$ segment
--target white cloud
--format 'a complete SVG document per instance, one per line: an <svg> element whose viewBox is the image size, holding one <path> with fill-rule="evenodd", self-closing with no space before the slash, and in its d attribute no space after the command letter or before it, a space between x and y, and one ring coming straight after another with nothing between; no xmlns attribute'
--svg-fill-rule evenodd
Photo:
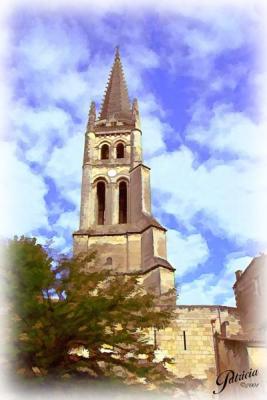
<svg viewBox="0 0 267 400"><path fill-rule="evenodd" d="M63 229L69 230L71 232L78 229L79 219L79 211L77 210L73 210L75 211L64 212L66 213L61 214L55 225L54 225L59 231Z"/></svg>
<svg viewBox="0 0 267 400"><path fill-rule="evenodd" d="M160 62L160 58L158 54L153 50L149 48L145 45L145 43L134 45L136 44L130 43L132 44L127 46L127 51L130 57L134 60L135 65L140 67L139 68L140 70L149 69L155 68L159 66ZM137 54L135 53L138 53L138 57L133 57Z"/></svg>
<svg viewBox="0 0 267 400"><path fill-rule="evenodd" d="M254 90L255 96L255 100L258 108L257 110L259 114L262 121L266 121L267 119L267 83L266 85L267 79L267 64L266 57L265 59L262 63L262 70L257 73L249 75L249 80ZM263 53L262 57L266 56L267 52L267 48L265 52L266 53Z"/></svg>
<svg viewBox="0 0 267 400"><path fill-rule="evenodd" d="M232 257L233 256L229 255L225 266L225 272L227 276L232 274L233 276L236 270L244 270L249 264L252 260L253 259L249 256Z"/></svg>
<svg viewBox="0 0 267 400"><path fill-rule="evenodd" d="M81 132L77 132L75 136L69 138L61 148L55 148L48 163L45 168L45 174L53 179L65 199L73 203L77 208L79 207L82 169L82 163L84 140L84 134Z"/></svg>
<svg viewBox="0 0 267 400"><path fill-rule="evenodd" d="M235 306L233 291L232 287L235 281L235 276L234 272L238 269L245 269L253 258L246 256L241 257L230 259L225 265L221 272L217 274L211 273L201 275L192 282L181 284L179 304L200 304L207 305L218 304L217 298L224 297L224 305Z"/></svg>
<svg viewBox="0 0 267 400"><path fill-rule="evenodd" d="M191 282L182 284L180 290L178 301L179 304L203 304L201 305L209 304L213 304L214 300L214 294L211 288L212 284L214 281L214 274L202 274L200 277Z"/></svg>
<svg viewBox="0 0 267 400"><path fill-rule="evenodd" d="M63 100L67 102L71 102L80 101L80 98L85 99L90 89L88 80L87 82L84 75L76 71L67 71L67 72L57 77L57 81L55 85L51 86L49 94L55 101L59 100Z"/></svg>
<svg viewBox="0 0 267 400"><path fill-rule="evenodd" d="M58 154L56 147L68 148L65 140L85 127L90 100L95 100L99 103L104 93L104 88L111 66L112 54L91 53L86 31L73 19L65 21L59 18L56 23L44 17L35 19L33 24L25 31L23 38L13 45L13 50L20 63L19 68L14 68L10 74L15 83L21 79L26 83L24 93L25 99L16 102L11 117L16 137L20 137L27 146L25 152L27 160L41 163L48 162L51 155L54 163L53 150ZM142 29L135 31L136 40L134 47L130 39L125 47L123 57L126 79L131 93L140 93L142 120L145 133L144 137L146 156L165 149L163 138L165 132L171 129L167 123L162 122L160 118L164 113L152 93L148 94L143 85L142 74L144 70L159 66L158 55L143 43L142 37L138 37ZM38 99L39 105L34 107L26 102L26 98L33 97ZM98 16L92 24L97 25L97 20L104 30L105 22ZM58 105L59 100L68 103L68 112ZM126 25L123 34L130 37L132 32ZM133 57L137 48L140 57ZM83 123L73 122L78 117ZM117 38L119 33L113 29L113 33ZM60 144L51 144L58 140ZM63 156L64 150L59 152ZM85 66L80 70L81 65Z"/></svg>
<svg viewBox="0 0 267 400"><path fill-rule="evenodd" d="M245 25L246 16L243 12L242 16L239 9L237 13L234 7L222 10L219 6L218 8L209 9L208 12L201 12L198 14L194 14L195 22L204 22L205 25L201 25L197 28L199 29L187 27L187 35L184 36L184 41L189 47L193 58L212 56L216 55L224 50L239 48L247 39L246 35L247 33L247 28Z"/></svg>
<svg viewBox="0 0 267 400"><path fill-rule="evenodd" d="M147 158L151 157L155 153L164 151L166 147L163 138L166 131L170 129L170 125L161 122L159 118L152 115L144 115L141 122L142 124L142 133L143 131L142 139L143 145L144 157Z"/></svg>
<svg viewBox="0 0 267 400"><path fill-rule="evenodd" d="M47 188L41 176L33 173L25 163L17 159L14 144L2 141L0 146L1 150L0 165L0 185L3 191L1 196L0 217L1 223L0 227L2 236L9 237L16 234L21 235L36 229L48 226L46 207L44 197L47 192Z"/></svg>
<svg viewBox="0 0 267 400"><path fill-rule="evenodd" d="M63 141L67 139L75 128L70 116L62 109L55 106L49 106L45 108L33 108L20 103L14 107L11 117L11 119L14 129L12 136L21 141L26 145L24 152L25 158L29 161L37 162L41 164L45 163L49 158L51 154L51 149L55 140Z"/></svg>
<svg viewBox="0 0 267 400"><path fill-rule="evenodd" d="M57 21L47 18L44 15L44 18L35 17L33 22L24 33L22 40L16 41L16 52L22 63L20 66L20 72L24 73L28 71L41 73L45 72L49 74L62 74L66 72L71 68L76 68L80 63L87 62L90 54L88 43L84 34L78 23L73 19L67 23L63 19L57 18Z"/></svg>
<svg viewBox="0 0 267 400"><path fill-rule="evenodd" d="M182 234L172 229L167 232L168 259L172 265L176 268L176 276L181 277L187 273L196 270L200 265L206 261L209 255L209 250L206 242L204 238L198 233L187 236L183 236Z"/></svg>
<svg viewBox="0 0 267 400"><path fill-rule="evenodd" d="M90 59L91 55L86 34L73 19L67 23L58 18L57 23L45 18L34 18L34 23L23 33L23 37L12 45L12 49L19 63L19 67L11 69L10 75L13 83L21 85L23 83L24 90L20 91L21 99L12 106L11 121L13 125L12 135L26 143L25 155L27 160L37 162L41 164L47 161L54 147L62 145L68 138L81 129L80 119L85 126L89 106L90 96L97 92L100 99L100 85L101 71L106 71L107 67L103 61ZM79 71L81 65L87 66L89 62L89 71ZM60 101L64 101L64 105L58 106ZM95 69L95 75L89 73ZM101 85L101 93L103 89L103 79ZM28 99L34 99L34 105ZM66 102L68 111L65 112Z"/></svg>
<svg viewBox="0 0 267 400"><path fill-rule="evenodd" d="M52 238L52 247L60 249L64 248L65 244L66 246L66 241L64 237L62 236L56 236Z"/></svg>
<svg viewBox="0 0 267 400"><path fill-rule="evenodd" d="M152 187L157 188L164 194L168 194L167 199L162 203L161 207L164 211L174 215L185 224L190 227L194 222L194 218L198 217L199 222L205 221L205 228L212 230L214 234L233 239L240 244L249 239L265 243L267 235L267 213L263 213L267 202L267 185L262 175L262 165L239 160L227 162L212 159L199 165L193 154L187 147L183 146L179 151L168 153L152 158L149 163L152 168ZM199 219L202 213L203 218Z"/></svg>
<svg viewBox="0 0 267 400"><path fill-rule="evenodd" d="M221 304L224 306L232 307L236 307L236 305L235 296L233 295L230 296L225 298L224 302Z"/></svg>
<svg viewBox="0 0 267 400"><path fill-rule="evenodd" d="M238 85L243 85L248 78L252 80L256 70L263 62L259 61L260 52L264 50L263 43L258 41L258 37L264 37L264 17L260 6L256 6L252 2L245 7L241 7L237 2L230 4L225 1L220 3L216 1L216 6L212 7L197 4L180 7L179 16L180 20L177 24L176 16L168 21L166 41L168 48L163 61L169 63L169 71L176 76L180 75L195 79L196 83L195 95L193 90L193 99L197 94L197 100L191 102L190 111L193 115L199 106L199 102L205 103L209 99L209 106L201 116L202 120L208 120L210 111L210 100L214 94L220 94L227 101L229 91L239 90ZM245 115L241 115L244 119L242 123L247 132L251 130L243 145L244 151L249 152L245 148L245 142L252 144L252 154L257 156L260 145L258 141L253 139L253 133L257 130L265 131L266 124L249 122ZM262 78L259 86L261 98L267 83ZM248 62L242 59L242 50L248 53ZM239 131L232 138L233 142L239 140ZM228 138L232 133L234 128L229 130ZM235 50L241 50L241 57L239 55ZM263 146L259 153L264 153ZM252 57L256 63L252 65ZM265 104L263 99L260 107ZM255 103L258 99L254 95ZM215 140L211 137L211 143ZM217 99L219 105L221 100ZM210 138L206 138L207 143Z"/></svg>
<svg viewBox="0 0 267 400"><path fill-rule="evenodd" d="M43 246L47 244L48 244L49 240L46 236L38 235L36 236L37 242L37 243Z"/></svg>
<svg viewBox="0 0 267 400"><path fill-rule="evenodd" d="M62 232L58 231L57 234L49 239L45 236L38 235L36 236L37 242L43 246L48 246L49 250L52 250L56 255L61 254L66 254L70 252L71 252L72 248L72 243L71 243L69 235L64 236L64 232ZM53 262L55 265L55 260Z"/></svg>
<svg viewBox="0 0 267 400"><path fill-rule="evenodd" d="M196 121L193 114L193 123L187 127L188 138L208 147L214 151L224 151L243 157L255 159L263 158L267 156L267 124L264 122L257 123L253 121L246 115L244 113L232 111L229 105L220 104L212 110L212 115L209 121L208 127L203 127L199 119L199 111L195 109Z"/></svg>

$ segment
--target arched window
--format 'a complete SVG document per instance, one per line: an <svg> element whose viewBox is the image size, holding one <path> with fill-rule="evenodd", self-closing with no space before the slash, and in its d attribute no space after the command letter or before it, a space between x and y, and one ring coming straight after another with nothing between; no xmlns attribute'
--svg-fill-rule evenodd
<svg viewBox="0 0 267 400"><path fill-rule="evenodd" d="M123 143L119 143L116 147L116 157L119 158L124 158L124 145Z"/></svg>
<svg viewBox="0 0 267 400"><path fill-rule="evenodd" d="M107 144L103 144L101 148L101 159L109 159L109 146Z"/></svg>
<svg viewBox="0 0 267 400"><path fill-rule="evenodd" d="M106 259L106 263L104 264L108 265L112 265L112 257L107 257Z"/></svg>
<svg viewBox="0 0 267 400"><path fill-rule="evenodd" d="M120 224L127 223L127 186L126 182L120 182L119 187L119 222Z"/></svg>
<svg viewBox="0 0 267 400"><path fill-rule="evenodd" d="M105 183L101 181L97 183L97 222L99 225L103 225L104 224L105 214Z"/></svg>

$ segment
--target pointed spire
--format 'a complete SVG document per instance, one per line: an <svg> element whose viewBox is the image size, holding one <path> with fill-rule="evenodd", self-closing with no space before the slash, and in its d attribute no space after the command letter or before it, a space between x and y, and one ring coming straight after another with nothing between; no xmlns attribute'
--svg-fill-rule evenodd
<svg viewBox="0 0 267 400"><path fill-rule="evenodd" d="M131 108L126 84L123 72L123 70L120 58L119 48L117 45L115 52L114 62L112 68L109 78L103 101L99 118L108 120L114 118L117 120L131 119Z"/></svg>

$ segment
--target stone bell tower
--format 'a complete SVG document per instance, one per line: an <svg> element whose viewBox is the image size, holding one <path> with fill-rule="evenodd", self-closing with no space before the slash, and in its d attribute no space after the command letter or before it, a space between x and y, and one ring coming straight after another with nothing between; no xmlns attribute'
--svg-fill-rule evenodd
<svg viewBox="0 0 267 400"><path fill-rule="evenodd" d="M150 168L143 164L141 139L142 135L137 100L135 99L131 105L129 99L118 48L117 48L100 113L97 119L95 103L91 103L85 139L81 196L80 225L79 230L73 233L74 245L74 253L97 251L97 261L99 265L121 273L136 273L142 276L145 287L158 295L163 294L170 289L174 288L174 269L166 259L166 229L155 220L151 213Z"/></svg>

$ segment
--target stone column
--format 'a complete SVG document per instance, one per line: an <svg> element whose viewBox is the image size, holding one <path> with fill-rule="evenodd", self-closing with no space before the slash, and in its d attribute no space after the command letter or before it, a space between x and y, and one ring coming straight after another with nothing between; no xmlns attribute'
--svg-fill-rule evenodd
<svg viewBox="0 0 267 400"><path fill-rule="evenodd" d="M118 224L119 222L119 187L117 183L113 181L112 186L112 224Z"/></svg>
<svg viewBox="0 0 267 400"><path fill-rule="evenodd" d="M110 183L106 184L106 190L105 209L105 225L108 225L112 224L112 208L113 204L112 193L112 185L113 184Z"/></svg>

